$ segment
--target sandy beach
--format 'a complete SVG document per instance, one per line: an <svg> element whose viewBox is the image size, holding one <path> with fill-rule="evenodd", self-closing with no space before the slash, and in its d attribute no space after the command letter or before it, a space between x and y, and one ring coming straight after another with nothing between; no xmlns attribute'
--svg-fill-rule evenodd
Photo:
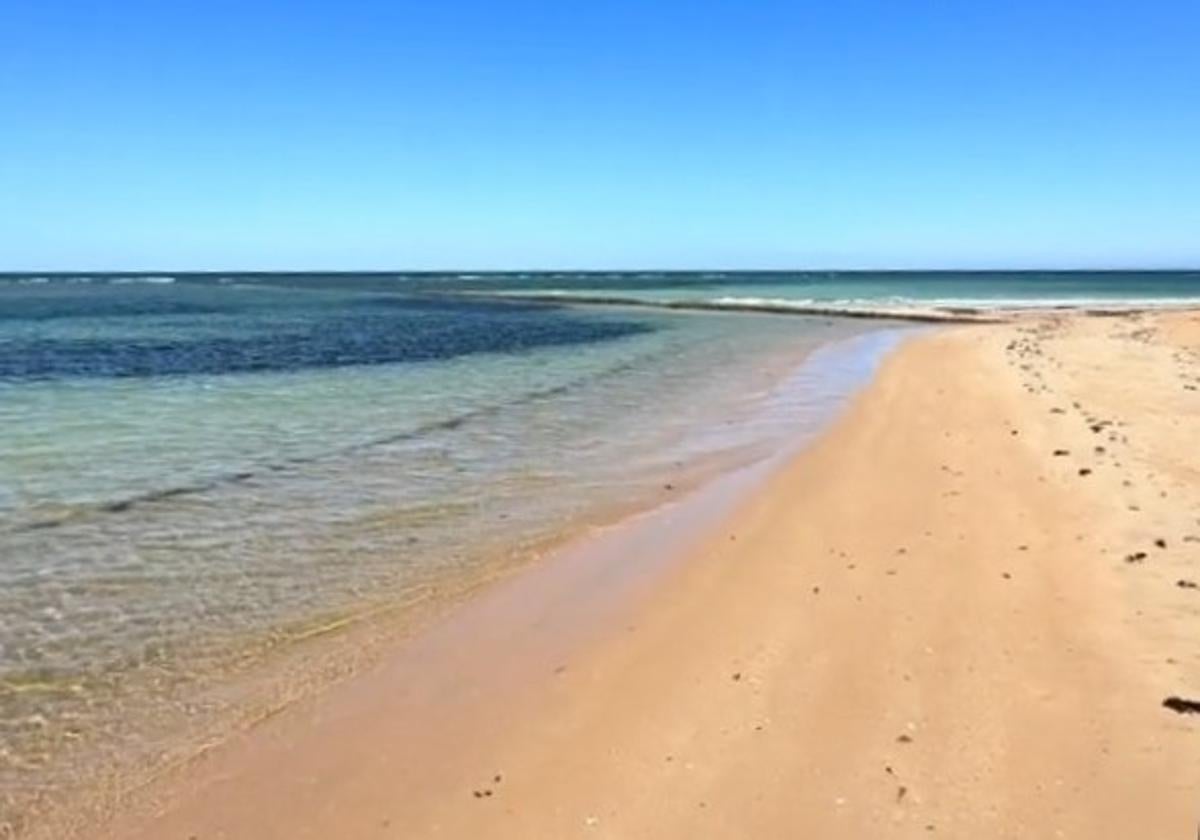
<svg viewBox="0 0 1200 840"><path fill-rule="evenodd" d="M117 821L79 834L125 840L320 838L1060 838L1194 838L1200 815L1200 718L1163 707L1169 697L1200 700L1200 475L1194 458L1200 402L1200 316L1177 314L1025 317L1013 323L939 328L906 341L827 434L749 491L681 503L670 528L633 526L598 548L547 562L485 593L419 635L372 671L279 714L166 778Z"/></svg>

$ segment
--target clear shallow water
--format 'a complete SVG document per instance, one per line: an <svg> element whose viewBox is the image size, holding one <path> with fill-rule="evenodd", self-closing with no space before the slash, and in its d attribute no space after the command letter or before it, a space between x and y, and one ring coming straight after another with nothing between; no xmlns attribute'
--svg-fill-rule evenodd
<svg viewBox="0 0 1200 840"><path fill-rule="evenodd" d="M489 297L517 294L572 294L653 301L767 298L914 306L936 301L1186 300L1200 291L1198 275L674 275L0 276L0 797L0 824L72 791L81 778L130 778L216 736L241 711L280 695L268 675L277 662L316 661L337 642L325 632L365 617L439 600L530 556L548 540L649 504L715 473L773 452L839 399L865 369L826 362L795 371L810 349L863 333L864 324L813 317L535 304ZM301 686L319 685L300 667L288 677Z"/></svg>
<svg viewBox="0 0 1200 840"><path fill-rule="evenodd" d="M74 794L82 778L116 787L214 737L243 711L281 696L263 675L287 659L293 686L321 683L296 672L296 654L326 663L312 648L348 622L447 597L529 556L548 540L649 504L723 469L762 456L791 434L805 408L779 389L809 349L862 331L829 319L589 310L519 303L435 298L369 278L236 283L21 278L0 283L0 669L0 780L4 818L18 823L37 806Z"/></svg>

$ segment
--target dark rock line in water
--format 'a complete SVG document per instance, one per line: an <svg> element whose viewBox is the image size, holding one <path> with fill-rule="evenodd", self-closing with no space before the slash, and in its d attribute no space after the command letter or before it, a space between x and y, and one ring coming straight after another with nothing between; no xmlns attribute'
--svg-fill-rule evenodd
<svg viewBox="0 0 1200 840"><path fill-rule="evenodd" d="M561 305L629 307L664 310L773 314L807 317L848 318L926 323L1005 323L1008 318L991 314L986 310L967 307L939 307L931 305L928 309L915 309L907 310L900 306L893 307L883 306L874 309L801 303L738 302L734 303L706 300L673 300L657 301L633 297L606 295L535 293L496 294L473 292L446 293L446 297L486 301L510 300L531 303L552 303Z"/></svg>

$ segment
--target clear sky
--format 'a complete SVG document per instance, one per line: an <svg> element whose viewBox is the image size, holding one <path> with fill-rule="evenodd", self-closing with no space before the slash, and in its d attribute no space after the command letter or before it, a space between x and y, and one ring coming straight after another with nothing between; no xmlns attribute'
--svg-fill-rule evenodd
<svg viewBox="0 0 1200 840"><path fill-rule="evenodd" d="M430 0L423 2L147 2L42 0L6 4L0 37L0 269L841 267L1200 266L1200 2L1013 0L1006 2L625 2Z"/></svg>

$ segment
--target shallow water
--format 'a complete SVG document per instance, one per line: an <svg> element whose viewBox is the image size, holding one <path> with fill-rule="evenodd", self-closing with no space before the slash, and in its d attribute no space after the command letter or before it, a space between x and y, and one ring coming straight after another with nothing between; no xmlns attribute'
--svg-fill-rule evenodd
<svg viewBox="0 0 1200 840"><path fill-rule="evenodd" d="M12 820L73 791L84 777L116 785L204 741L276 688L259 679L276 663L355 621L450 595L527 558L548 540L642 507L722 470L764 456L793 434L799 417L836 398L781 388L812 347L862 332L861 327L826 319L585 310L553 306L454 300L381 292L375 282L284 285L111 281L9 283L0 288L0 658L0 782ZM313 688L322 678L291 673L292 681Z"/></svg>

